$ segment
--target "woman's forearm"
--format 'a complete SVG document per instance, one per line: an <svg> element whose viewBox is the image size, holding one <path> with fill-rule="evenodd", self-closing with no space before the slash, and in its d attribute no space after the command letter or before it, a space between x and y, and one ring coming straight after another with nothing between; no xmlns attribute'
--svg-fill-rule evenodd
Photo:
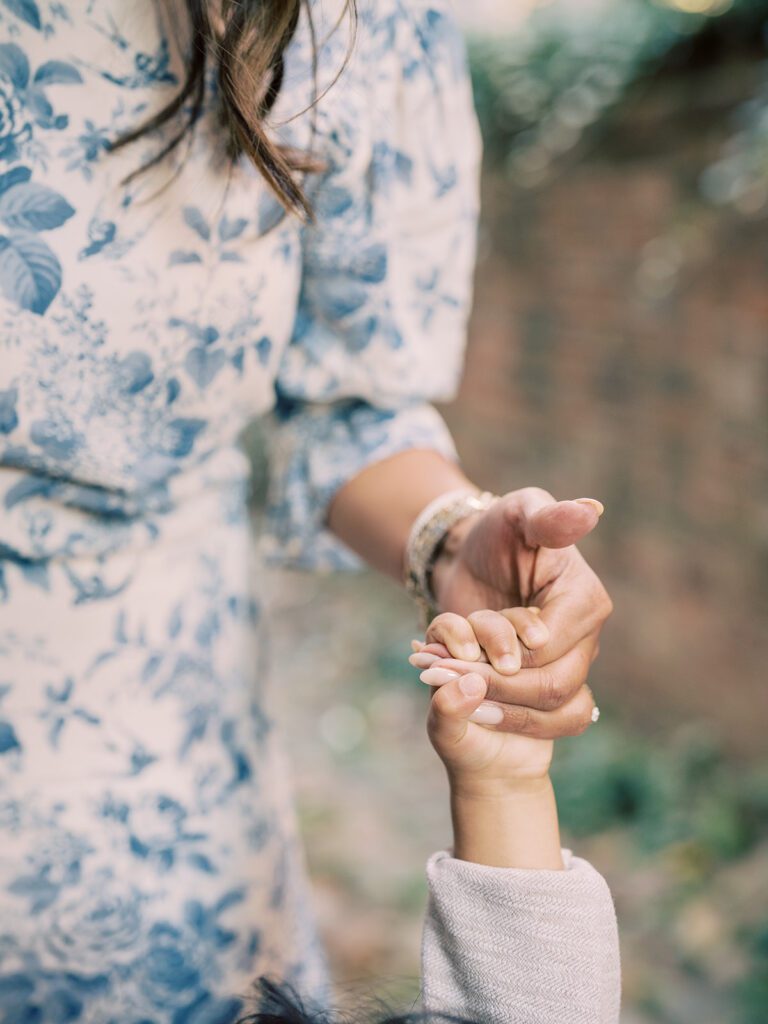
<svg viewBox="0 0 768 1024"><path fill-rule="evenodd" d="M557 810L552 784L548 776L505 788L469 789L453 782L451 789L451 806L454 834L454 856L458 859L489 866L507 868L563 870Z"/></svg>
<svg viewBox="0 0 768 1024"><path fill-rule="evenodd" d="M459 467L435 451L411 449L397 454L368 466L339 489L331 503L328 516L328 526L343 542L373 566L398 580L402 579L404 554L411 527L419 514L431 500L447 492L472 485Z"/></svg>

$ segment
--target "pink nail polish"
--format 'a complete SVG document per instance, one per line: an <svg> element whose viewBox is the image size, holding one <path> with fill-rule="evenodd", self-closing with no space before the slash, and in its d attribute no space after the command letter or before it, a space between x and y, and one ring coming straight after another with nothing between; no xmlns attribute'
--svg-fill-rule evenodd
<svg viewBox="0 0 768 1024"><path fill-rule="evenodd" d="M427 669L436 661L440 660L438 655L426 653L415 653L408 657L409 663L415 667L422 669Z"/></svg>
<svg viewBox="0 0 768 1024"><path fill-rule="evenodd" d="M420 678L422 682L435 686L440 686L459 678L459 673L450 670L439 668L430 668L420 673Z"/></svg>
<svg viewBox="0 0 768 1024"><path fill-rule="evenodd" d="M478 724L485 725L498 725L503 719L504 715L502 709L497 705L489 703L483 703L469 716L469 720Z"/></svg>

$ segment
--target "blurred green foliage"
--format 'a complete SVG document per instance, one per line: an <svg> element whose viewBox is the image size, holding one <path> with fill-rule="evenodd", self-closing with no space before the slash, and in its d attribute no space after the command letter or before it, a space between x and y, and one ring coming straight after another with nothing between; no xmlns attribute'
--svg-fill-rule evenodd
<svg viewBox="0 0 768 1024"><path fill-rule="evenodd" d="M673 844L685 850L692 880L702 879L719 863L745 854L761 840L768 839L768 770L757 772L734 765L711 736L697 728L688 729L664 747L602 724L588 738L562 741L557 752L554 773L564 827L575 836L586 836L617 826L631 829L634 846L645 853L654 853Z"/></svg>
<svg viewBox="0 0 768 1024"><path fill-rule="evenodd" d="M618 106L636 84L670 63L677 64L696 51L696 40L721 39L717 60L731 48L749 50L759 61L762 39L764 78L755 95L736 112L730 137L719 158L710 167L702 168L701 193L710 202L734 204L748 215L765 209L768 195L768 0L620 0L608 5L582 5L554 1L535 9L523 26L511 36L475 36L468 42L475 95L489 161L504 165L511 178L522 186L535 186L545 181L560 160L598 127L606 114Z"/></svg>
<svg viewBox="0 0 768 1024"><path fill-rule="evenodd" d="M650 918L673 926L685 909L703 898L717 906L727 938L718 943L742 964L738 980L727 987L734 1015L729 1024L766 1024L768 1015L768 764L758 771L736 764L702 727L691 727L663 745L603 722L585 737L559 742L553 772L564 833L578 839L609 832L623 836L636 868L649 863L666 881L658 887ZM729 905L724 878L734 872L745 875L748 895L746 907ZM678 949L679 967L706 979L709 964L706 952L700 955ZM655 1019L667 1020L662 1000L656 1005L652 992L644 1009ZM624 873L634 870L626 862L619 870ZM754 924L754 912L764 915Z"/></svg>

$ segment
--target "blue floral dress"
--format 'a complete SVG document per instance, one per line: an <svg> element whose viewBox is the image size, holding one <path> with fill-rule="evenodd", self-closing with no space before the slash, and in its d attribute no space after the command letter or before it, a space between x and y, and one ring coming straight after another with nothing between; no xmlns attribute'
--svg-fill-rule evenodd
<svg viewBox="0 0 768 1024"><path fill-rule="evenodd" d="M446 428L429 401L451 397L460 371L474 250L478 139L460 36L441 0L363 0L353 56L336 82L349 42L346 20L335 29L333 3L315 4L321 99L313 114L310 30L304 15L288 53L272 131L287 144L314 148L326 167L307 182L317 218L307 227L284 215L248 161L227 165L209 80L199 130L155 169L125 184L126 175L159 150L173 125L113 154L108 142L164 105L184 80L175 37L183 11L148 0L0 0L0 1023L85 1021L97 1024L222 1024L235 1018L253 977L269 972L317 993L324 984L280 752L265 707L261 596L262 552L299 567L341 566L354 560L322 526L333 491L367 464L413 446L455 454ZM263 546L254 542L247 512L248 464L239 442L243 427L258 416L271 420L271 490Z"/></svg>

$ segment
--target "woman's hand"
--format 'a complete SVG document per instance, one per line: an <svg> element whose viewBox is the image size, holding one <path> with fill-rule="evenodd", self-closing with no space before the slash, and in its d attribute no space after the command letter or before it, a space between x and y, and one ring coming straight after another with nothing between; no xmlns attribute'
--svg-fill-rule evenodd
<svg viewBox="0 0 768 1024"><path fill-rule="evenodd" d="M453 624L463 637L462 644L466 645L470 636L479 654L479 660L464 661L451 658L445 644L414 640L410 663L421 670L421 681L435 688L451 687L451 693L467 674L482 681L484 698L471 721L493 726L496 732L517 734L517 738L534 740L534 746L523 743L519 749L526 753L561 735L576 735L583 731L599 717L590 688L577 681L572 687L574 693L570 700L548 710L535 707L537 696L535 678L520 669L521 663L549 641L549 631L542 621L538 607L506 609L503 613L482 610L463 620L454 615ZM442 616L438 616L427 631L428 636L434 626Z"/></svg>
<svg viewBox="0 0 768 1024"><path fill-rule="evenodd" d="M512 705L505 713L507 722L532 735L555 737L581 732L589 723L593 705L585 680L597 652L600 629L612 610L612 603L601 582L573 545L596 526L603 507L592 499L556 502L548 493L532 487L507 494L487 510L454 526L432 578L439 606L446 610L430 624L426 640L441 643L454 660L434 662L434 667L466 673L476 667L488 684L491 698ZM519 652L521 670L513 680L508 677L518 667L515 643L517 632L511 606L537 605L542 611L536 623L519 624L525 645ZM488 651L490 666L473 665L481 656L481 647Z"/></svg>

